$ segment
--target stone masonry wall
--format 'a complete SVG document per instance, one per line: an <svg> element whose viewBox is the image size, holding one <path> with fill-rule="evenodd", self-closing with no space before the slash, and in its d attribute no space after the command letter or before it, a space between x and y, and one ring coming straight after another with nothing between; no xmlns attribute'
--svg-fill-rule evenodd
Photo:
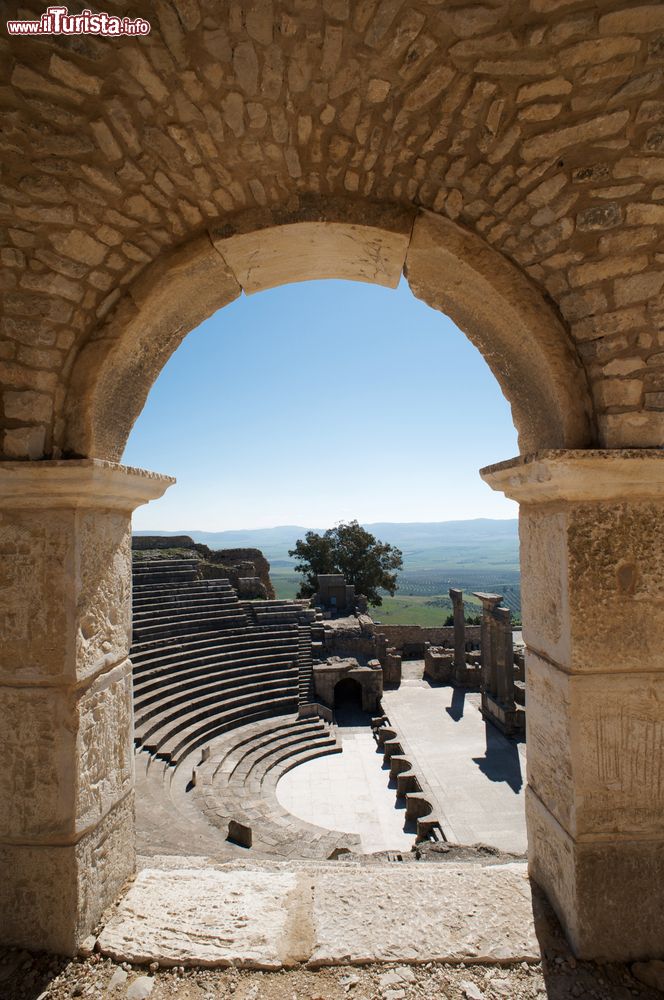
<svg viewBox="0 0 664 1000"><path fill-rule="evenodd" d="M235 213L253 208L292 208L303 197L339 196L427 209L456 221L518 265L555 305L568 326L591 383L600 446L660 446L664 437L664 90L664 5L610 0L501 0L479 5L402 0L287 0L221 4L203 0L136 1L130 14L151 20L152 34L138 39L48 36L0 38L0 116L2 123L0 408L3 456L38 458L59 454L66 387L77 353L124 300L135 279L167 250L219 228ZM23 7L9 2L4 16L29 16ZM105 9L125 15L125 4L111 0Z"/></svg>
<svg viewBox="0 0 664 1000"><path fill-rule="evenodd" d="M428 627L423 627L415 625L377 625L375 631L386 635L389 641L389 645L396 647L399 652L405 647L420 646L424 647L424 642L436 646L446 645L453 649L454 645L454 626ZM465 625L466 643L471 643L475 647L479 645L480 633L480 626L474 625Z"/></svg>

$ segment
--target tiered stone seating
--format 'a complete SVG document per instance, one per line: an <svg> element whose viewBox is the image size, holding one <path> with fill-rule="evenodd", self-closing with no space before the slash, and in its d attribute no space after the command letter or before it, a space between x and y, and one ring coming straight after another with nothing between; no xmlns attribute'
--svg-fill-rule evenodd
<svg viewBox="0 0 664 1000"><path fill-rule="evenodd" d="M226 861L242 853L241 849L225 840L220 830L210 823L194 801L190 787L191 772L183 768L175 770L144 751L138 749L135 754L136 796L136 818L137 852L144 856L167 855L198 855Z"/></svg>
<svg viewBox="0 0 664 1000"><path fill-rule="evenodd" d="M295 714L299 706L312 702L312 632L317 616L305 602L241 601L227 580L200 580L195 560L153 560L137 561L134 568L134 632L132 650L137 768L137 807L142 851L172 853L191 848L204 855L226 857L243 849L226 840L231 819L254 832L254 851L268 855L325 858L336 851L360 846L357 838L302 823L284 810L276 800L276 783L293 766L323 754L339 752L341 748L331 730L316 717L299 720ZM195 770L198 784L190 782Z"/></svg>
<svg viewBox="0 0 664 1000"><path fill-rule="evenodd" d="M133 566L133 578L135 586L146 585L174 584L195 581L198 576L198 560L194 559L134 559Z"/></svg>
<svg viewBox="0 0 664 1000"><path fill-rule="evenodd" d="M276 799L276 787L281 777L295 766L324 755L341 752L341 746L331 728L319 719L283 718L249 725L226 735L211 746L209 758L198 765L195 794L208 821L227 836L232 821L251 833L252 849L258 853L283 857L327 858L345 850L359 850L359 837L318 827L300 820L285 810Z"/></svg>
<svg viewBox="0 0 664 1000"><path fill-rule="evenodd" d="M253 720L296 711L299 697L298 655L304 649L296 612L288 611L287 602L275 602L280 608L269 622L258 621L254 613L247 615L247 602L241 603L227 580L198 580L195 560L153 560L136 562L134 580L134 638L131 654L134 670L136 743L174 766L198 747L233 728Z"/></svg>
<svg viewBox="0 0 664 1000"><path fill-rule="evenodd" d="M320 614L316 609L312 609L307 600L298 600L290 601L275 599L271 600L258 600L242 602L249 619L262 626L290 623L297 623L299 631L298 661L299 675L299 705L312 704L314 697L313 672L313 632Z"/></svg>

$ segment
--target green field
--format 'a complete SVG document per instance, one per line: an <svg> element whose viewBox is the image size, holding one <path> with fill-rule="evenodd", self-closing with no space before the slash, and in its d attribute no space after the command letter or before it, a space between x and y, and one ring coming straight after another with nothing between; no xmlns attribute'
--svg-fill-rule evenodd
<svg viewBox="0 0 664 1000"><path fill-rule="evenodd" d="M503 595L504 603L511 609L516 620L520 620L521 609L518 529L516 520L477 519L473 520L429 523L377 523L366 526L376 537L399 547L403 554L403 569L399 576L399 587L394 597L384 597L382 606L371 611L373 617L385 623L435 626L443 624L452 609L447 590L452 587L463 590L467 615L476 615L479 605L472 592L491 592ZM268 529L211 533L185 530L177 533L189 535L213 548L238 547L258 547L271 563L271 577L277 598L292 599L296 597L301 577L293 571L294 561L287 553L304 534L306 529L298 526L284 526Z"/></svg>
<svg viewBox="0 0 664 1000"><path fill-rule="evenodd" d="M481 602L473 596L473 591L498 593L503 595L504 603L512 610L515 621L520 621L520 590L518 572L491 573L486 571L448 570L437 573L404 572L400 576L400 585L394 598L384 594L382 606L368 609L373 618L384 624L413 624L432 627L442 625L452 610L452 604L448 594L449 587L456 587L463 590L466 616L480 614ZM300 580L299 575L284 567L280 567L270 571L277 598L292 599L296 596Z"/></svg>

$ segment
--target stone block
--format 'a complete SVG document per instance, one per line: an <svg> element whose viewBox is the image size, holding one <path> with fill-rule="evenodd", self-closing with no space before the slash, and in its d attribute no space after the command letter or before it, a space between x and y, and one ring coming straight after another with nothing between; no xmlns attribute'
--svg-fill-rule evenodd
<svg viewBox="0 0 664 1000"><path fill-rule="evenodd" d="M659 448L664 437L664 414L653 411L647 412L628 412L600 415L598 421L601 442L605 448Z"/></svg>
<svg viewBox="0 0 664 1000"><path fill-rule="evenodd" d="M650 669L664 670L664 653L660 638L664 630L664 504L654 500L638 499L631 502L578 502L558 511L522 505L520 525L522 574L528 585L523 590L524 639L530 648L567 669L582 672L642 671L645 665Z"/></svg>
<svg viewBox="0 0 664 1000"><path fill-rule="evenodd" d="M531 876L547 894L578 957L614 962L635 960L645 956L664 957L664 946L661 931L664 921L664 840L623 841L611 838L594 842L575 843L529 788L526 794L526 812L529 848L529 868Z"/></svg>
<svg viewBox="0 0 664 1000"><path fill-rule="evenodd" d="M596 384L595 392L600 406L607 407L615 406L620 407L638 408L641 404L643 393L643 383L637 379L606 378Z"/></svg>
<svg viewBox="0 0 664 1000"><path fill-rule="evenodd" d="M242 846L249 848L252 846L253 838L252 828L248 824L244 824L231 818L228 824L228 839Z"/></svg>
<svg viewBox="0 0 664 1000"><path fill-rule="evenodd" d="M0 680L23 681L78 682L127 657L129 648L131 621L130 521L127 513L78 510L8 510L0 512L0 630L4 638L0 648Z"/></svg>
<svg viewBox="0 0 664 1000"><path fill-rule="evenodd" d="M60 954L73 956L105 910L114 900L135 869L133 793L128 796L97 826L82 836L75 844L58 846L48 845L35 846L0 844L0 938L4 944L31 949L37 947Z"/></svg>
<svg viewBox="0 0 664 1000"><path fill-rule="evenodd" d="M528 745L528 784L568 833L574 837L638 839L658 837L664 814L664 780L660 773L660 762L664 753L664 693L660 677L657 673L572 675L558 669L530 652L528 656L527 691L529 736Z"/></svg>
<svg viewBox="0 0 664 1000"><path fill-rule="evenodd" d="M519 524L521 572L523 580L528 580L528 587L522 587L522 613L524 624L524 639L531 650L545 652L547 656L559 663L568 663L571 656L569 629L569 578L566 541L567 519L563 511L547 510L521 505Z"/></svg>
<svg viewBox="0 0 664 1000"><path fill-rule="evenodd" d="M100 821L133 787L131 665L126 661L122 665L98 677L87 690L50 687L0 687L0 715L6 723L3 744L4 767L0 776L0 801L13 805L0 811L0 838L22 841L31 839L69 841Z"/></svg>
<svg viewBox="0 0 664 1000"><path fill-rule="evenodd" d="M215 246L247 294L291 282L327 278L349 279L396 287L400 278L408 245L413 218L411 212L366 206L360 214L330 207L328 219L300 220L305 210L293 212L291 217L273 219L269 214L244 217L211 234Z"/></svg>

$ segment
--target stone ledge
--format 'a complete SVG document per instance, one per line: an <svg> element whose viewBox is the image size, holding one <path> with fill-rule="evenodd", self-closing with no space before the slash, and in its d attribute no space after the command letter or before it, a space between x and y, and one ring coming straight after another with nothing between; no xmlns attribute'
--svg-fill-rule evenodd
<svg viewBox="0 0 664 1000"><path fill-rule="evenodd" d="M276 969L304 962L313 967L351 963L444 961L456 963L539 961L541 955L533 914L534 900L524 863L485 867L469 863L401 867L384 863L366 868L347 862L226 865L214 869L189 866L187 857L179 859L184 868L172 870L143 869L103 930L96 945L102 954L139 964L157 961L163 966L179 965Z"/></svg>
<svg viewBox="0 0 664 1000"><path fill-rule="evenodd" d="M140 505L163 495L167 488L175 483L175 478L98 459L78 459L31 462L16 461L0 463L0 505L12 509L49 509L58 508L119 510L130 512Z"/></svg>
<svg viewBox="0 0 664 1000"><path fill-rule="evenodd" d="M522 456L480 469L480 476L490 487L521 503L540 504L562 501L581 502L631 500L664 499L664 449L584 450L553 449Z"/></svg>

